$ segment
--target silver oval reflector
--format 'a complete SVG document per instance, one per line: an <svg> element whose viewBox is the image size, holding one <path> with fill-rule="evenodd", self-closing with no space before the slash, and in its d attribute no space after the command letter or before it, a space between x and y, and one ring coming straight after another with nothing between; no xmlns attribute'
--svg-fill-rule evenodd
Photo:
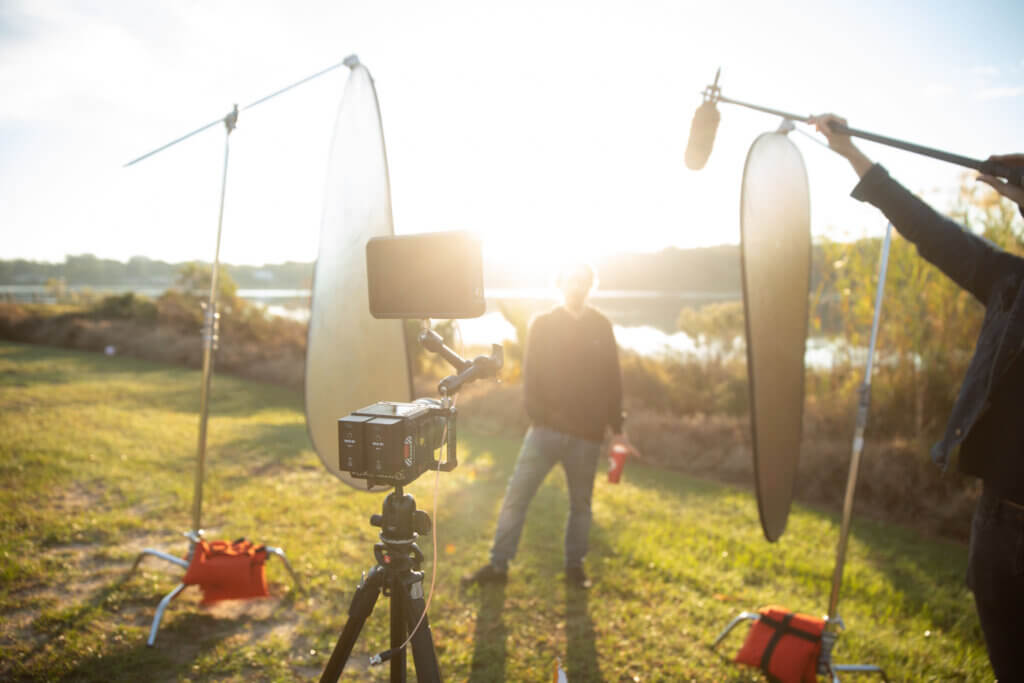
<svg viewBox="0 0 1024 683"><path fill-rule="evenodd" d="M318 258L315 266L305 371L305 406L307 426L314 447L325 468L349 485L366 491L365 481L354 479L339 469L338 419L353 411L382 400L409 401L412 397L410 372L406 351L402 320L376 320L369 313L366 267L366 244L371 237L393 235L393 229L387 161L378 102L372 78L366 68L356 62L348 78L338 115L330 157L321 227Z"/></svg>
<svg viewBox="0 0 1024 683"><path fill-rule="evenodd" d="M756 138L748 153L743 176L741 207L741 252L755 480L760 519L767 540L776 541L785 530L793 493L800 452L804 391L804 357L808 322L811 251L809 189L806 171L800 152L784 133L766 133Z"/></svg>

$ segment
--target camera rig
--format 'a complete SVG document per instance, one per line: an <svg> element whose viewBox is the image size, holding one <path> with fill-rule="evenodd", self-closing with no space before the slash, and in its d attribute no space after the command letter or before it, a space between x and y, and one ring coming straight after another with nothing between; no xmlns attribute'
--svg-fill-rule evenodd
<svg viewBox="0 0 1024 683"><path fill-rule="evenodd" d="M493 344L491 356L478 356L472 360L465 359L445 344L441 336L431 329L425 328L419 333L419 342L428 351L439 354L456 370L456 374L444 378L437 384L441 399L421 398L409 403L382 401L360 409L338 420L339 469L351 473L352 477L366 480L368 489L375 485L406 486L428 469L452 470L458 465L456 449L456 410L451 399L463 386L478 379L494 377L503 365L503 348ZM434 458L435 450L447 444L444 462Z"/></svg>

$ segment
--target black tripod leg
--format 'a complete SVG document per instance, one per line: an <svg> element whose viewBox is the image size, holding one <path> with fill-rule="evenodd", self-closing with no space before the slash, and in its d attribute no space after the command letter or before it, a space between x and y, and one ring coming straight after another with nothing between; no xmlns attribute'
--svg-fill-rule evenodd
<svg viewBox="0 0 1024 683"><path fill-rule="evenodd" d="M422 614L424 618L411 638L411 644L418 683L441 683L439 667L430 629L428 616L424 615L425 603L423 596L422 583L418 581L408 586L403 595L407 605L405 610L408 621L408 627L410 631L415 628Z"/></svg>
<svg viewBox="0 0 1024 683"><path fill-rule="evenodd" d="M396 575L391 585L390 638L391 651L390 668L390 683L406 683L406 658L405 649L401 647L405 640L407 635L406 617L409 611L406 596L406 590L400 576Z"/></svg>
<svg viewBox="0 0 1024 683"><path fill-rule="evenodd" d="M379 596L384 579L384 569L378 565L372 569L356 589L349 608L349 617L320 679L320 683L336 683L339 679L364 623L371 613Z"/></svg>

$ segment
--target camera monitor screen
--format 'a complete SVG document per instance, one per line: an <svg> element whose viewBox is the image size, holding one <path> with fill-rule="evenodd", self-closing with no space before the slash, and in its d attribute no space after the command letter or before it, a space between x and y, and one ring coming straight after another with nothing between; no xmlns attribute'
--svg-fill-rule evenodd
<svg viewBox="0 0 1024 683"><path fill-rule="evenodd" d="M376 318L475 318L485 313L481 242L467 232L455 231L391 237L374 237L368 241L366 251L370 315Z"/></svg>

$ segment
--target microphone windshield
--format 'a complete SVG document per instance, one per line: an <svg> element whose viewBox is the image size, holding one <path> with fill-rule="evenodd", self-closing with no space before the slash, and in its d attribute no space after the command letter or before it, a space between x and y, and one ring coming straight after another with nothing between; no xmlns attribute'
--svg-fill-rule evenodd
<svg viewBox="0 0 1024 683"><path fill-rule="evenodd" d="M713 100L707 100L697 109L692 121L690 134L685 154L685 165L692 170L699 170L703 168L709 158L720 119L720 115Z"/></svg>

